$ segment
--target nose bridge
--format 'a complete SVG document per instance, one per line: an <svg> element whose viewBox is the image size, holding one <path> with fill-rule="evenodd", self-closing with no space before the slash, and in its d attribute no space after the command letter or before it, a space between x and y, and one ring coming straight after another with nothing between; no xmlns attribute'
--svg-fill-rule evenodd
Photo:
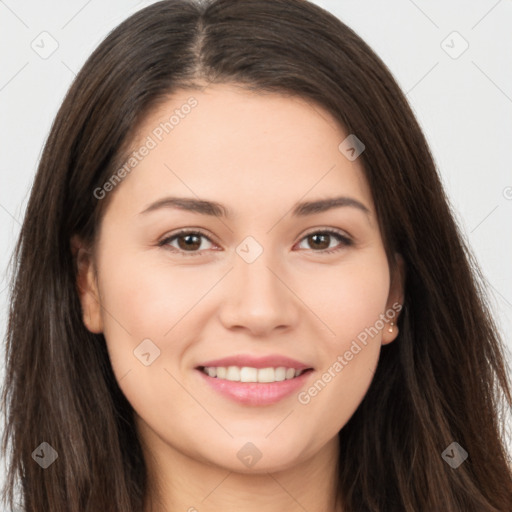
<svg viewBox="0 0 512 512"><path fill-rule="evenodd" d="M234 262L234 267L231 273L232 284L227 301L225 302L222 317L227 326L243 326L253 331L267 331L279 326L289 326L296 320L293 296L282 281L286 281L285 277L280 275L282 266L278 264L277 259L270 249L266 248L253 237L247 237L237 246Z"/></svg>
<svg viewBox="0 0 512 512"><path fill-rule="evenodd" d="M235 263L235 271L241 283L245 284L244 288L248 294L264 294L266 301L272 300L277 294L280 295L282 290L278 289L283 286L276 277L276 268L280 267L276 263L276 258L272 256L270 250L265 250L253 261L249 262L240 257L236 258L239 260Z"/></svg>
<svg viewBox="0 0 512 512"><path fill-rule="evenodd" d="M279 296L281 300L285 299L284 295L283 285L277 278L275 274L279 272L279 266L276 262L276 258L270 248L265 248L253 239L251 240L246 240L237 247L237 257L235 261L235 276L241 285L236 290L240 290L247 300L251 301L260 308L263 306L268 308L273 302L277 302Z"/></svg>

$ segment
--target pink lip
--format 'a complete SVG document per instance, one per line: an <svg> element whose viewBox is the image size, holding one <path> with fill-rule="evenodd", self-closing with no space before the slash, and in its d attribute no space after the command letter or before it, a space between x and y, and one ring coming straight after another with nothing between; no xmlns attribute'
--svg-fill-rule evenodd
<svg viewBox="0 0 512 512"><path fill-rule="evenodd" d="M260 368L275 367L273 368L282 367L299 369L308 369L312 367L298 361L285 356L277 355L270 355L262 357L255 357L253 356L241 354L220 359L213 360L199 364L196 368L207 367L226 367L230 366L247 367Z"/></svg>
<svg viewBox="0 0 512 512"><path fill-rule="evenodd" d="M312 372L308 371L293 379L270 383L249 383L237 382L211 377L204 373L201 369L196 369L201 376L212 389L237 402L246 405L259 406L270 405L277 402L301 388L309 377ZM224 365L215 363L209 366L225 366ZM291 367L297 368L294 363ZM254 366L254 361L250 366ZM267 367L265 365L257 367ZM272 364L270 366L276 366Z"/></svg>

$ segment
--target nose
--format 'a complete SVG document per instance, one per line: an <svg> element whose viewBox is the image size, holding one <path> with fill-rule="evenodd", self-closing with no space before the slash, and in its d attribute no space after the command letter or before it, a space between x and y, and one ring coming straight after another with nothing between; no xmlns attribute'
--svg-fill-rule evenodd
<svg viewBox="0 0 512 512"><path fill-rule="evenodd" d="M252 264L245 261L236 254L234 267L229 276L228 295L220 310L220 317L223 324L227 329L247 330L254 336L262 337L270 335L275 329L285 330L294 327L300 317L300 302L294 293L283 272L273 259L271 262L264 251Z"/></svg>

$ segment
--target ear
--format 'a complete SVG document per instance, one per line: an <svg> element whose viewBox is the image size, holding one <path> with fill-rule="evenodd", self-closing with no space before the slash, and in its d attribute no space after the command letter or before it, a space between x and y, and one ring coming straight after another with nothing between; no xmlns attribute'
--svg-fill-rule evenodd
<svg viewBox="0 0 512 512"><path fill-rule="evenodd" d="M103 333L103 327L100 300L97 283L97 277L91 253L89 249L77 235L74 235L71 240L71 249L75 265L76 285L82 308L82 315L84 324L88 330L94 333Z"/></svg>
<svg viewBox="0 0 512 512"><path fill-rule="evenodd" d="M404 298L404 288L406 268L404 260L400 253L395 253L396 270L391 277L390 289L385 313L387 320L385 323L382 333L382 344L384 345L390 343L395 340L398 335L399 331L397 324L399 313L403 306ZM394 325L390 325L392 321Z"/></svg>

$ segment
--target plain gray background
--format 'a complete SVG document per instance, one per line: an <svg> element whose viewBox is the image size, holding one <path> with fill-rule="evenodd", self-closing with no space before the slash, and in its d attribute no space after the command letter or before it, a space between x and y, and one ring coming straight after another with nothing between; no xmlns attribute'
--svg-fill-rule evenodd
<svg viewBox="0 0 512 512"><path fill-rule="evenodd" d="M427 137L457 218L488 282L489 299L507 344L509 360L512 347L512 126L512 0L476 0L470 1L414 0L325 0L313 2L332 12L357 32L387 64L405 93ZM4 339L6 325L8 296L6 267L19 230L43 144L66 91L85 60L111 29L132 13L153 2L131 0L74 0L30 1L0 0L0 54L2 60L0 78L1 157L0 164L0 270L0 330ZM4 468L0 468L0 485ZM0 381L4 378L1 364Z"/></svg>

